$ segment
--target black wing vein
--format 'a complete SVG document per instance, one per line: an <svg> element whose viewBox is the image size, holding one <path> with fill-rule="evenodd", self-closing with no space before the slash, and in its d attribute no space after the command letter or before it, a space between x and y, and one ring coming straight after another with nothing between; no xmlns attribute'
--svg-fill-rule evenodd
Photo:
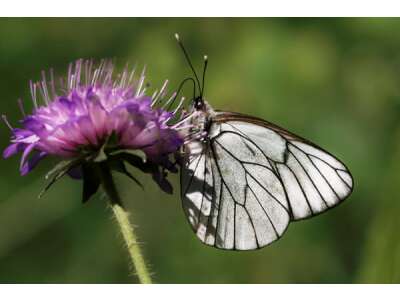
<svg viewBox="0 0 400 300"><path fill-rule="evenodd" d="M250 173L247 171L245 167L243 167L243 163L246 163L247 165L247 162L243 162L235 157L232 153L223 146L217 141L215 141L220 147L236 160L240 163L245 173L246 176L247 174L252 177L252 179L256 181L273 199L289 213L289 212L285 206L267 189ZM249 163L251 164L258 165L267 169L273 172L273 170L263 165L254 163ZM220 173L222 179L222 175L220 171Z"/></svg>
<svg viewBox="0 0 400 300"><path fill-rule="evenodd" d="M293 152L289 150L290 154L294 157L303 170L307 176L308 178L311 182L315 189L316 190L323 201L326 207L328 208L329 206L327 202L321 193L321 192L317 187L314 181L309 174L303 165Z"/></svg>

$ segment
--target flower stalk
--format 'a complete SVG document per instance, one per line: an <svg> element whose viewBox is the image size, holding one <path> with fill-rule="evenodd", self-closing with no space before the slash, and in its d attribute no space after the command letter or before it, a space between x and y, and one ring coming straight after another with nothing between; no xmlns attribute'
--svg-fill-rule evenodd
<svg viewBox="0 0 400 300"><path fill-rule="evenodd" d="M100 163L100 175L102 187L109 200L116 220L121 232L129 253L130 258L138 276L140 283L147 284L151 284L152 281L139 245L134 229L129 220L129 215L122 205L122 203L110 170L107 163Z"/></svg>

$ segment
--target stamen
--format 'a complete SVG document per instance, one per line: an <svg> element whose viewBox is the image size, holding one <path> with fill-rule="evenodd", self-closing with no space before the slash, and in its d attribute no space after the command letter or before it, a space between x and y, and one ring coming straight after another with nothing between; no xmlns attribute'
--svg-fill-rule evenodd
<svg viewBox="0 0 400 300"><path fill-rule="evenodd" d="M71 62L68 67L67 83L68 84L67 89L69 90L73 87L69 84L71 83L72 69L73 65Z"/></svg>
<svg viewBox="0 0 400 300"><path fill-rule="evenodd" d="M36 94L37 96L36 90L36 86L33 82L32 80L29 81L30 87L31 95L34 106L36 108L38 107L37 102Z"/></svg>
<svg viewBox="0 0 400 300"><path fill-rule="evenodd" d="M125 83L128 75L128 64L126 64L122 73L122 75L120 81L119 88L123 88L125 87Z"/></svg>
<svg viewBox="0 0 400 300"><path fill-rule="evenodd" d="M155 90L151 98L153 100L152 102L152 104L154 100L158 93L158 90Z"/></svg>
<svg viewBox="0 0 400 300"><path fill-rule="evenodd" d="M188 115L172 126L172 128L175 128L181 124L185 122L189 119L194 116L195 112L193 113L192 113Z"/></svg>
<svg viewBox="0 0 400 300"><path fill-rule="evenodd" d="M97 67L94 71L94 72L92 80L91 85L95 86L96 84L97 79L99 71L99 70Z"/></svg>
<svg viewBox="0 0 400 300"><path fill-rule="evenodd" d="M129 79L127 85L129 86L131 85L134 78L135 72L137 66L136 63L130 74Z"/></svg>
<svg viewBox="0 0 400 300"><path fill-rule="evenodd" d="M36 82L35 85L36 87L39 91L42 99L45 104L47 104L45 99L45 95L43 90L42 83L40 82Z"/></svg>
<svg viewBox="0 0 400 300"><path fill-rule="evenodd" d="M105 85L108 85L112 83L112 76L114 68L112 62L110 61L106 61L104 67L103 71L104 75L104 78L102 83Z"/></svg>
<svg viewBox="0 0 400 300"><path fill-rule="evenodd" d="M100 62L99 66L95 69L92 81L92 84L93 86L96 85L97 81L99 78L101 74L103 67L104 63L104 59L103 58Z"/></svg>
<svg viewBox="0 0 400 300"><path fill-rule="evenodd" d="M26 115L23 105L22 99L18 99L17 102L18 100L18 105L21 112L24 117L26 116Z"/></svg>
<svg viewBox="0 0 400 300"><path fill-rule="evenodd" d="M179 109L181 109L182 106L185 100L185 97L182 97L180 102L177 107L174 111L173 114L175 115Z"/></svg>
<svg viewBox="0 0 400 300"><path fill-rule="evenodd" d="M48 88L47 90L46 76L45 71L42 71L42 79L41 86L42 94L45 104L48 105L49 103Z"/></svg>
<svg viewBox="0 0 400 300"><path fill-rule="evenodd" d="M158 94L154 99L151 105L152 106L154 106L160 99L161 101L162 95L166 89L167 85L169 81L167 80L166 79Z"/></svg>
<svg viewBox="0 0 400 300"><path fill-rule="evenodd" d="M161 107L164 111L165 109L168 105L169 103L175 99L176 93L175 91L172 95L165 103L162 107Z"/></svg>
<svg viewBox="0 0 400 300"><path fill-rule="evenodd" d="M75 80L74 84L75 82L74 88L77 88L80 84L81 76L81 72L82 64L83 60L81 59L80 59L76 62L75 69Z"/></svg>
<svg viewBox="0 0 400 300"><path fill-rule="evenodd" d="M191 129L195 127L195 126L194 124L190 124L188 125L176 128L173 128L178 131L183 130Z"/></svg>
<svg viewBox="0 0 400 300"><path fill-rule="evenodd" d="M59 79L59 87L60 85L59 92L62 94L66 94L68 93L68 89L66 79L65 79L61 77Z"/></svg>
<svg viewBox="0 0 400 300"><path fill-rule="evenodd" d="M180 108L180 107L183 103L183 102L185 99L185 97L182 97L180 102L177 108L172 112L172 116L168 118L164 121L164 125L165 124L170 120L175 117L176 114ZM170 111L168 110L170 109L166 110L166 111ZM166 105L168 104L167 102ZM164 109L163 107L162 109Z"/></svg>
<svg viewBox="0 0 400 300"><path fill-rule="evenodd" d="M3 115L1 116L5 124L6 124L12 132L13 128L10 123L9 123L7 118L6 115Z"/></svg>
<svg viewBox="0 0 400 300"><path fill-rule="evenodd" d="M118 88L119 84L118 80L119 82L121 79L121 74L117 74L117 77L114 81L112 85L113 90L114 89Z"/></svg>
<svg viewBox="0 0 400 300"><path fill-rule="evenodd" d="M89 67L89 60L86 60L85 62L84 69L84 73L85 83L86 87L88 85L88 81Z"/></svg>
<svg viewBox="0 0 400 300"><path fill-rule="evenodd" d="M147 89L145 86L139 95L140 98L141 96L145 95L145 94L147 90Z"/></svg>
<svg viewBox="0 0 400 300"><path fill-rule="evenodd" d="M53 99L57 97L56 89L55 84L54 75L54 71L51 67L50 72L50 84L52 92L52 95Z"/></svg>
<svg viewBox="0 0 400 300"><path fill-rule="evenodd" d="M71 74L69 84L69 90L72 90L74 85L75 75L76 74Z"/></svg>
<svg viewBox="0 0 400 300"><path fill-rule="evenodd" d="M136 92L135 97L138 97L140 94L145 78L144 74L145 74L146 67L145 65L140 76L139 82L138 85Z"/></svg>
<svg viewBox="0 0 400 300"><path fill-rule="evenodd" d="M92 77L93 64L93 60L91 59L92 60L87 60L85 64L85 84L88 85L89 85L90 80Z"/></svg>

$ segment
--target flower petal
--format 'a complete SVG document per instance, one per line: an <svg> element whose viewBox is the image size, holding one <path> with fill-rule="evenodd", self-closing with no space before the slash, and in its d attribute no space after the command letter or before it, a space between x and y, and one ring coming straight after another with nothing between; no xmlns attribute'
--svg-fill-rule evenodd
<svg viewBox="0 0 400 300"><path fill-rule="evenodd" d="M21 158L20 167L20 171L22 171L22 169L25 163L27 158L31 151L35 148L35 144L33 143L31 144L29 144L24 150Z"/></svg>
<svg viewBox="0 0 400 300"><path fill-rule="evenodd" d="M8 158L13 155L24 149L25 145L26 144L20 143L13 143L7 147L3 152L3 158Z"/></svg>
<svg viewBox="0 0 400 300"><path fill-rule="evenodd" d="M21 175L24 176L30 172L33 168L35 168L40 161L42 159L47 156L47 153L45 152L37 152L39 153L35 153L27 162L23 164L20 170Z"/></svg>

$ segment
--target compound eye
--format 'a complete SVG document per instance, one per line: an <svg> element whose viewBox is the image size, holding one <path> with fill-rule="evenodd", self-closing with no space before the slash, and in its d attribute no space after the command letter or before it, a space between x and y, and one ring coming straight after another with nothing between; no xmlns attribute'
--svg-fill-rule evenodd
<svg viewBox="0 0 400 300"><path fill-rule="evenodd" d="M204 104L202 99L200 98L196 98L195 101L194 105L196 109L201 110L199 109L203 109Z"/></svg>

